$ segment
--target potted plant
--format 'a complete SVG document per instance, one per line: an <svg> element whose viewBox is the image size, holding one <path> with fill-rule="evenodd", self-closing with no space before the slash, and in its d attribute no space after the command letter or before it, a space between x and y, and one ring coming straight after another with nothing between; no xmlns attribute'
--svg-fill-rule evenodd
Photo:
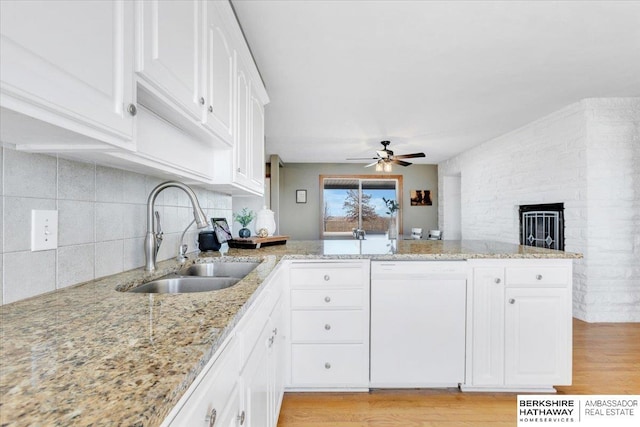
<svg viewBox="0 0 640 427"><path fill-rule="evenodd" d="M233 214L234 221L238 222L242 227L238 233L240 238L246 238L250 237L251 233L247 226L255 217L255 212L247 208L243 208L241 212Z"/></svg>
<svg viewBox="0 0 640 427"><path fill-rule="evenodd" d="M399 204L396 200L392 199L387 199L383 197L383 200L386 205L388 210L387 213L390 217L389 223L388 238L391 239L396 239L398 234L397 219L397 213L400 208Z"/></svg>

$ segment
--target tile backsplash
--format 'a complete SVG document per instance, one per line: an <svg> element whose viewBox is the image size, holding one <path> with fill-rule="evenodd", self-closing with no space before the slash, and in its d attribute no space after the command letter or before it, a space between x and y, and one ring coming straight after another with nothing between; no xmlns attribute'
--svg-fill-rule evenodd
<svg viewBox="0 0 640 427"><path fill-rule="evenodd" d="M4 304L97 278L144 266L143 242L146 229L146 201L151 190L164 179L48 155L19 152L9 148L1 148L0 153L0 238L2 244L0 254L0 303ZM180 235L193 218L189 200L184 192L176 188L170 188L161 192L156 200L156 209L160 215L164 238L158 257L161 261L176 256ZM59 223L58 248L54 250L30 252L31 209L58 210ZM232 196L194 187L199 201L208 217L225 217L231 225ZM185 236L190 252L197 247L197 231L193 225Z"/></svg>

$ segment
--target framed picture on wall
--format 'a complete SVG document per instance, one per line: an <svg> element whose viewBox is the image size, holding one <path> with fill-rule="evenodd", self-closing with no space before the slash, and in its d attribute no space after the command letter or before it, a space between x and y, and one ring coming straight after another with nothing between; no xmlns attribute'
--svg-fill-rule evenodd
<svg viewBox="0 0 640 427"><path fill-rule="evenodd" d="M306 203L307 201L307 190L302 189L298 189L297 191L296 189L296 203Z"/></svg>
<svg viewBox="0 0 640 427"><path fill-rule="evenodd" d="M431 190L410 190L410 202L411 206L432 206Z"/></svg>

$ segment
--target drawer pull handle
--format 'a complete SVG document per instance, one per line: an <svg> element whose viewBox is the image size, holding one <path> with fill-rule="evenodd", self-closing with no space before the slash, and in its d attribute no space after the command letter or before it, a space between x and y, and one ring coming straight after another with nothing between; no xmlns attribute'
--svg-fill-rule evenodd
<svg viewBox="0 0 640 427"><path fill-rule="evenodd" d="M214 407L206 417L204 421L208 423L209 427L213 427L216 421L217 416L217 412L215 408Z"/></svg>
<svg viewBox="0 0 640 427"><path fill-rule="evenodd" d="M328 303L332 300L331 299L329 296L326 296L324 299L325 302Z"/></svg>
<svg viewBox="0 0 640 427"><path fill-rule="evenodd" d="M509 304L515 304L516 300L512 298L510 299L509 300Z"/></svg>
<svg viewBox="0 0 640 427"><path fill-rule="evenodd" d="M325 369L329 369L331 368L331 364L327 362L324 366L325 366Z"/></svg>
<svg viewBox="0 0 640 427"><path fill-rule="evenodd" d="M325 324L325 330L327 330L327 331L331 329L331 325L329 324Z"/></svg>
<svg viewBox="0 0 640 427"><path fill-rule="evenodd" d="M274 336L278 334L278 328L274 328L272 332L273 332Z"/></svg>
<svg viewBox="0 0 640 427"><path fill-rule="evenodd" d="M330 280L330 276L328 275L324 275L324 279L325 281L329 281Z"/></svg>
<svg viewBox="0 0 640 427"><path fill-rule="evenodd" d="M245 411L242 411L240 415L239 414L238 419L240 423L240 425L243 425L245 420Z"/></svg>
<svg viewBox="0 0 640 427"><path fill-rule="evenodd" d="M542 278L542 275L538 274L537 276L536 274L536 279L538 280L542 280L543 276Z"/></svg>
<svg viewBox="0 0 640 427"><path fill-rule="evenodd" d="M499 278L495 278L494 281L496 284L500 284L501 283L501 279Z"/></svg>

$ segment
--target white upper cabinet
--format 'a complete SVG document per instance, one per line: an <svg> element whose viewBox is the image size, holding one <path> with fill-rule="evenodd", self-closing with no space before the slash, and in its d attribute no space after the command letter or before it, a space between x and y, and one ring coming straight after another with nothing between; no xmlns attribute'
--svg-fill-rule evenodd
<svg viewBox="0 0 640 427"><path fill-rule="evenodd" d="M204 99L205 93L202 82L201 72L203 35L202 16L203 2L199 0L138 0L137 27L138 46L136 68L141 84L149 86L161 96L178 107L181 111L195 120L200 120L205 103Z"/></svg>
<svg viewBox="0 0 640 427"><path fill-rule="evenodd" d="M235 183L246 186L250 186L250 166L251 156L250 147L251 127L250 93L251 89L250 82L244 69L242 62L238 60L237 67L237 119L236 138L234 144L234 164L233 179Z"/></svg>
<svg viewBox="0 0 640 427"><path fill-rule="evenodd" d="M231 146L233 142L233 110L234 80L234 51L229 35L228 26L222 18L221 3L216 2L205 3L207 20L205 32L206 38L205 61L203 61L203 74L206 80L206 94L205 99L206 109L204 115L203 122L207 128L214 132Z"/></svg>
<svg viewBox="0 0 640 427"><path fill-rule="evenodd" d="M124 1L0 1L0 66L2 121L2 140L24 150L39 151L67 151L77 149L116 147L133 148L134 118L129 109L135 114L133 72L133 3Z"/></svg>
<svg viewBox="0 0 640 427"><path fill-rule="evenodd" d="M250 168L250 176L252 188L263 188L264 184L265 168L265 157L264 159L265 146L264 127L265 129L264 108L262 103L255 95L254 91L252 91L251 102L251 152L252 154Z"/></svg>

